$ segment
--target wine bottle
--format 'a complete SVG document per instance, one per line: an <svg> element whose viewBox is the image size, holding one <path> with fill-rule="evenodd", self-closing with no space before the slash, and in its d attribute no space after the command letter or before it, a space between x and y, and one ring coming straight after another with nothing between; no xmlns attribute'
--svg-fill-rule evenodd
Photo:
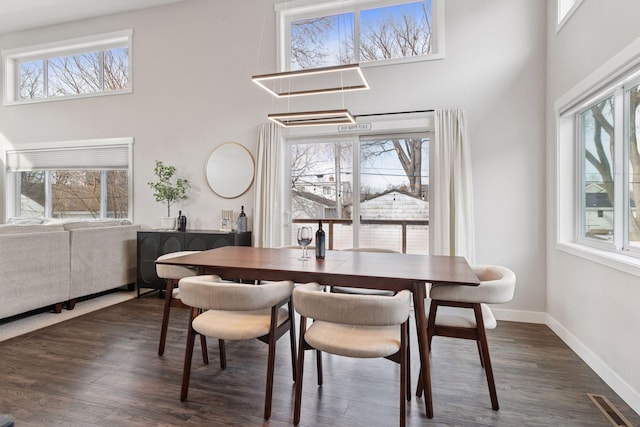
<svg viewBox="0 0 640 427"><path fill-rule="evenodd" d="M187 220L186 216L182 215L182 211L180 209L179 214L177 220L177 227L178 231L182 231L182 232L186 231L186 224Z"/></svg>
<svg viewBox="0 0 640 427"><path fill-rule="evenodd" d="M318 225L318 229L315 236L316 240L315 253L316 259L324 259L325 257L326 246L325 239L325 233L322 227L322 220L319 220Z"/></svg>
<svg viewBox="0 0 640 427"><path fill-rule="evenodd" d="M244 206L241 206L241 211L238 218L237 223L237 231L240 232L246 232L247 230L247 217L244 211Z"/></svg>

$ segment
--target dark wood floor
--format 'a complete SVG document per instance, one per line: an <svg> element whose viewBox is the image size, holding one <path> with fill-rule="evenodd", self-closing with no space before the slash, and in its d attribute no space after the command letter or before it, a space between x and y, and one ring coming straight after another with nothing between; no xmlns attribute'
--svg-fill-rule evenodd
<svg viewBox="0 0 640 427"><path fill-rule="evenodd" d="M257 341L227 343L228 368L222 372L218 363L216 346L210 345L211 364L203 365L196 345L189 398L184 404L179 399L187 317L187 310L173 309L165 356L157 356L162 301L152 294L108 308L0 343L0 413L8 413L15 419L17 427L61 425L70 426L290 426L292 417L293 385L291 377L289 347L284 336L279 343L272 418L268 423L262 419L267 346ZM498 329L488 332L501 410L492 412L483 371L479 364L475 344L467 341L435 337L431 356L435 415L432 420L425 418L423 400L413 398L408 407L408 426L611 426L588 397L587 393L604 394L633 425L640 425L640 418L545 326L500 321ZM325 381L323 387L317 388L312 352L307 354L301 426L396 426L398 414L398 365L385 360L356 360L325 355ZM417 377L416 357L412 362L414 384Z"/></svg>

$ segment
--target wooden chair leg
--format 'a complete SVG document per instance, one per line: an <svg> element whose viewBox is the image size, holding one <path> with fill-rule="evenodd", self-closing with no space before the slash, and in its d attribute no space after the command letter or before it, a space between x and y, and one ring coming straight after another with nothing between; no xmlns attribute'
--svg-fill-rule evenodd
<svg viewBox="0 0 640 427"><path fill-rule="evenodd" d="M202 335L200 335L200 339L202 356L203 361L204 365L209 363L208 353L207 349L206 336Z"/></svg>
<svg viewBox="0 0 640 427"><path fill-rule="evenodd" d="M479 357L481 366L484 368L485 366L483 357L481 344L479 340L477 341L476 341Z"/></svg>
<svg viewBox="0 0 640 427"><path fill-rule="evenodd" d="M499 406L490 357L482 313L481 306L480 304L474 304L473 308L475 315L477 328L478 340L480 347L489 389L492 407L493 410L499 410Z"/></svg>
<svg viewBox="0 0 640 427"><path fill-rule="evenodd" d="M218 341L221 369L226 369L227 364L226 361L226 352L225 341L220 339Z"/></svg>
<svg viewBox="0 0 640 427"><path fill-rule="evenodd" d="M170 312L173 290L175 283L175 279L167 279L166 282L165 300L163 314L161 329L161 333L159 345L158 350L158 356L162 356L165 349L165 344L167 335L169 316L170 318Z"/></svg>
<svg viewBox="0 0 640 427"><path fill-rule="evenodd" d="M304 337L306 330L307 318L301 315L300 322L300 327L298 347L298 357L296 367L295 395L294 406L294 413L293 424L298 425L300 421L301 404L301 400L303 379L304 357L305 350Z"/></svg>
<svg viewBox="0 0 640 427"><path fill-rule="evenodd" d="M438 307L438 303L432 300L430 304L429 314L427 322L427 335L428 341L429 355L431 354L432 342L435 330L435 321ZM421 397L423 392L422 381L422 377L423 373L421 368L419 375L418 383L416 390L416 396Z"/></svg>
<svg viewBox="0 0 640 427"><path fill-rule="evenodd" d="M407 360L408 356L407 349L407 339L408 333L407 329L408 321L401 325L401 337L400 360L400 427L406 427L406 402L409 398L408 397L411 393L410 386L407 382Z"/></svg>
<svg viewBox="0 0 640 427"><path fill-rule="evenodd" d="M292 371L293 381L296 382L296 358L297 354L296 349L295 324L295 317L293 305L290 300L288 304L289 318L289 325L290 345L292 364Z"/></svg>
<svg viewBox="0 0 640 427"><path fill-rule="evenodd" d="M406 356L407 360L406 369L406 400L411 402L411 370L410 365L411 367L410 348L410 322L407 322L407 339L406 352L407 352Z"/></svg>
<svg viewBox="0 0 640 427"><path fill-rule="evenodd" d="M270 418L271 410L273 385L275 361L276 340L276 336L278 313L278 307L273 307L271 311L271 322L268 343L269 348L268 352L267 375L265 395L264 414L264 419L267 420Z"/></svg>
<svg viewBox="0 0 640 427"><path fill-rule="evenodd" d="M191 320L190 319L188 330L184 364L183 371L182 386L180 399L183 403L187 399L190 376L191 365L196 332L195 331L192 326ZM192 311L192 318L197 316L197 309L193 308Z"/></svg>
<svg viewBox="0 0 640 427"><path fill-rule="evenodd" d="M323 375L322 356L322 352L318 350L316 350L316 359L317 379L317 385L322 387L323 383Z"/></svg>

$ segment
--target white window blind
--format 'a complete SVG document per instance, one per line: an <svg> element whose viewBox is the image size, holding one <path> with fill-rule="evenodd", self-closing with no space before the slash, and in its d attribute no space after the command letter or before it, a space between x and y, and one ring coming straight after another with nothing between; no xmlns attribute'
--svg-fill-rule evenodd
<svg viewBox="0 0 640 427"><path fill-rule="evenodd" d="M15 172L39 170L90 169L127 169L129 165L130 144L115 144L111 145L97 145L66 147L7 150L6 157L7 172Z"/></svg>

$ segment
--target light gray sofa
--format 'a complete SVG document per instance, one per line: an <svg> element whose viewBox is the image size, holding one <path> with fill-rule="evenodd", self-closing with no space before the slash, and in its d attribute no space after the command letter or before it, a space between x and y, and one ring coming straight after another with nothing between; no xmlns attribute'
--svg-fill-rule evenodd
<svg viewBox="0 0 640 427"><path fill-rule="evenodd" d="M3 277L0 287L2 302L0 306L0 319L55 304L57 313L62 309L62 303L68 302L68 308L72 309L79 298L134 283L136 266L136 233L140 226L118 221L85 221L56 224L0 225L0 273Z"/></svg>

